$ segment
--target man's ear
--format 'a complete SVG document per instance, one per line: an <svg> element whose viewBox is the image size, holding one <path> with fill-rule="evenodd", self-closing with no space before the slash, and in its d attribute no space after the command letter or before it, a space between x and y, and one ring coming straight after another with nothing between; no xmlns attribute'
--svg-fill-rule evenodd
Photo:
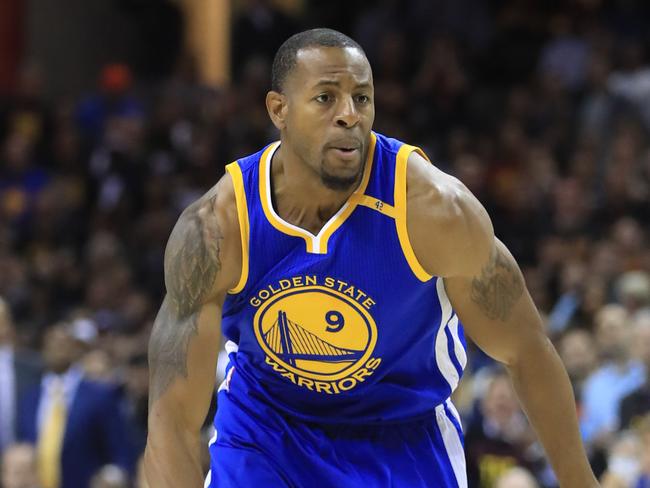
<svg viewBox="0 0 650 488"><path fill-rule="evenodd" d="M266 96L266 105L268 113L274 125L280 130L284 129L286 125L287 101L286 96L281 93L274 91L269 91Z"/></svg>

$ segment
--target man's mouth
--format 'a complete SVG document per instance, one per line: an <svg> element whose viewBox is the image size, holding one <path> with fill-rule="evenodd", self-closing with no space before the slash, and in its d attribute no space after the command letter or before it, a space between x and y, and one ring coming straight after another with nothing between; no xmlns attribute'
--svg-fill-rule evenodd
<svg viewBox="0 0 650 488"><path fill-rule="evenodd" d="M332 147L331 150L339 159L348 160L354 160L357 156L359 149L354 147Z"/></svg>

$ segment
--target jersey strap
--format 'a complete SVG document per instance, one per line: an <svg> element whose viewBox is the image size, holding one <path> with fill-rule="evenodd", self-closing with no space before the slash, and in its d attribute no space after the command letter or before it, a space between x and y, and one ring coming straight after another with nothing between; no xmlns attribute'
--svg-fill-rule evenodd
<svg viewBox="0 0 650 488"><path fill-rule="evenodd" d="M242 252L242 262L240 279L235 287L227 292L231 294L236 294L241 292L245 286L248 278L249 262L249 238L250 230L246 195L241 168L237 162L232 162L226 166L226 170L232 179L235 193L237 212L239 223Z"/></svg>
<svg viewBox="0 0 650 488"><path fill-rule="evenodd" d="M433 276L426 272L415 255L408 235L407 224L407 162L410 154L415 151L427 160L429 160L425 154L420 148L406 144L403 144L398 151L396 159L395 184L394 193L396 219L395 219L397 231L401 248L411 269L418 279L423 282L429 281Z"/></svg>

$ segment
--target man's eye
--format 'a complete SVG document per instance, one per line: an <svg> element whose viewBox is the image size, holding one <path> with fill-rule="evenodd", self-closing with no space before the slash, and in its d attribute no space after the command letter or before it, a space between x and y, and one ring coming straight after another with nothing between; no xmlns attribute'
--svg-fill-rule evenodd
<svg viewBox="0 0 650 488"><path fill-rule="evenodd" d="M326 103L330 101L331 100L331 96L328 94L319 94L321 95L317 96L315 100L320 103Z"/></svg>
<svg viewBox="0 0 650 488"><path fill-rule="evenodd" d="M365 95L358 95L356 98L358 103L365 104L369 102L370 100L369 96Z"/></svg>

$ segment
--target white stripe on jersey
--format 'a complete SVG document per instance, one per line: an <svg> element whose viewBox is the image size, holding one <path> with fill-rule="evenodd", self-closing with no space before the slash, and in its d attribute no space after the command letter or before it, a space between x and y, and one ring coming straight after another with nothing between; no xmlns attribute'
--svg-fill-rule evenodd
<svg viewBox="0 0 650 488"><path fill-rule="evenodd" d="M466 465L463 447L459 434L454 424L445 411L445 404L441 404L436 407L436 420L442 436L443 442L459 488L467 488L468 485L467 480ZM451 402L447 400L447 405L452 407Z"/></svg>
<svg viewBox="0 0 650 488"><path fill-rule="evenodd" d="M441 373L450 386L452 393L456 388L459 381L459 375L451 358L447 338L445 331L449 322L452 318L453 309L444 288L443 278L439 277L437 279L436 288L441 309L441 320L437 334L435 345L435 356L437 365ZM454 344L456 345L458 326L457 318L454 313L453 317L456 321L455 335L453 335L454 329L451 330L454 340ZM459 344L462 350L462 345L458 339Z"/></svg>
<svg viewBox="0 0 650 488"><path fill-rule="evenodd" d="M456 357L463 371L467 363L467 357L465 349L460 339L458 332L459 322L458 318L455 313L449 324L450 331L453 339L454 345L454 349Z"/></svg>

